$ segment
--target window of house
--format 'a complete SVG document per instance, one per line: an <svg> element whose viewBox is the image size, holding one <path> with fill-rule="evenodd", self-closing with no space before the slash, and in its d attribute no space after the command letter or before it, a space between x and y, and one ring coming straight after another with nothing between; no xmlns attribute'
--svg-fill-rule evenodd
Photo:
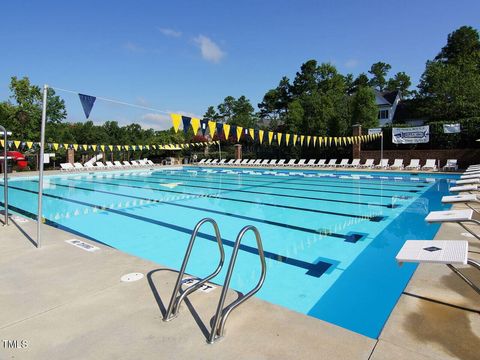
<svg viewBox="0 0 480 360"><path fill-rule="evenodd" d="M389 110L380 110L378 113L378 119L388 119L389 117Z"/></svg>

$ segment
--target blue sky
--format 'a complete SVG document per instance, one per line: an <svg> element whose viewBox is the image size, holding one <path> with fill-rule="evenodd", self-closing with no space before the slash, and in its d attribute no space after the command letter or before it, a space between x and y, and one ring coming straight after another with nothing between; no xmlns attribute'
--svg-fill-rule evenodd
<svg viewBox="0 0 480 360"><path fill-rule="evenodd" d="M0 42L2 50L0 58L0 99L7 98L10 75L29 76L33 83L50 85L163 110L201 116L209 105L218 105L226 95L238 96L245 95L256 105L268 89L275 87L283 75L293 78L301 64L308 59L334 63L340 72L356 74L367 71L373 62L382 61L392 64L392 73L405 70L417 83L427 60L433 58L445 43L448 33L465 24L480 28L480 1L467 0L381 1L309 1L259 0L229 1L196 0L184 1L48 1L16 1L3 1L0 19ZM136 121L147 127L164 128L170 125L167 116L150 111L109 104L98 101L91 114L93 121L117 120L122 123ZM58 92L66 99L70 120L83 120L80 104L75 96Z"/></svg>

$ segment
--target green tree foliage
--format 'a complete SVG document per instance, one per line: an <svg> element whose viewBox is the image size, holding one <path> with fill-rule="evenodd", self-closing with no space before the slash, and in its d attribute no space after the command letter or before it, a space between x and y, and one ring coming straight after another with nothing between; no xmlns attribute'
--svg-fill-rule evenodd
<svg viewBox="0 0 480 360"><path fill-rule="evenodd" d="M220 116L215 109L215 107L213 106L209 106L206 112L203 116L204 119L211 120L215 121L215 120L219 119Z"/></svg>
<svg viewBox="0 0 480 360"><path fill-rule="evenodd" d="M431 120L456 120L460 118L480 116L480 41L478 31L470 27L463 26L448 36L447 44L433 60L428 61L419 85L421 105L421 109L424 116Z"/></svg>
<svg viewBox="0 0 480 360"><path fill-rule="evenodd" d="M385 89L387 82L386 77L392 66L388 64L383 62L379 62L372 64L372 65L369 71L369 72L372 76L372 77L369 82L370 85L380 91L382 91Z"/></svg>
<svg viewBox="0 0 480 360"><path fill-rule="evenodd" d="M408 75L404 72L399 72L394 75L394 77L389 79L385 88L389 91L399 90L401 93L403 97L407 97L411 95L411 91L409 91L409 89L411 85L411 80L409 75Z"/></svg>
<svg viewBox="0 0 480 360"><path fill-rule="evenodd" d="M213 106L210 106L205 115L210 115L211 114L219 120L233 125L238 125L244 127L255 127L257 119L255 114L254 109L250 102L246 97L242 95L237 100L232 96L227 96L222 103L217 106L218 112L218 117L213 113L214 109ZM210 119L210 118L206 116L203 117Z"/></svg>
<svg viewBox="0 0 480 360"><path fill-rule="evenodd" d="M358 89L352 100L352 115L354 122L360 124L365 128L372 128L378 126L378 109L375 103L375 92L369 87L363 86Z"/></svg>
<svg viewBox="0 0 480 360"><path fill-rule="evenodd" d="M35 85L32 85L27 77L19 79L15 76L11 78L10 87L11 95L9 100L0 103L0 120L5 127L13 133L14 137L25 139L39 139L42 111L43 92L41 88ZM56 96L53 89L48 89L47 98L48 107L47 108L47 120L49 124L54 124L59 123L67 117L64 101L60 97Z"/></svg>

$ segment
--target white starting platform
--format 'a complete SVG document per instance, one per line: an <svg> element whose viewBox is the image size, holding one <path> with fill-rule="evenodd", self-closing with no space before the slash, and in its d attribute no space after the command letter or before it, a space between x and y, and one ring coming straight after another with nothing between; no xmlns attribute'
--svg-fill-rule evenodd
<svg viewBox="0 0 480 360"><path fill-rule="evenodd" d="M455 184L460 185L478 184L480 183L480 179L479 177L475 177L475 178L468 179L464 179L455 181Z"/></svg>
<svg viewBox="0 0 480 360"><path fill-rule="evenodd" d="M468 192L477 191L478 189L478 185L463 185L461 186L450 187L449 190L449 191L454 192Z"/></svg>
<svg viewBox="0 0 480 360"><path fill-rule="evenodd" d="M447 222L457 223L461 226L472 235L480 241L480 237L474 232L466 227L464 223L468 222L472 222L480 226L480 214L470 209L465 210L434 211L429 213L424 220L430 223L449 223Z"/></svg>
<svg viewBox="0 0 480 360"><path fill-rule="evenodd" d="M442 264L446 265L456 274L470 286L480 295L480 288L476 286L473 282L457 269L454 265L470 265L480 271L480 263L468 258L468 241L460 240L448 240L444 241L436 240L407 240L396 256L396 260L400 265L405 262Z"/></svg>
<svg viewBox="0 0 480 360"><path fill-rule="evenodd" d="M471 173L465 173L459 177L463 180L464 179L473 179L480 178L480 171L479 173L475 173L469 174Z"/></svg>

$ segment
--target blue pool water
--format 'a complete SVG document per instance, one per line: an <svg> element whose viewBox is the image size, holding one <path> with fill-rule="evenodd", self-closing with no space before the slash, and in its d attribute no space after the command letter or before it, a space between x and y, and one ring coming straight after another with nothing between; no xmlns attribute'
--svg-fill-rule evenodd
<svg viewBox="0 0 480 360"><path fill-rule="evenodd" d="M178 270L195 223L205 217L212 217L218 222L224 243L228 262L235 237L243 226L253 224L260 230L267 258L267 279L257 297L338 325L373 338L377 337L416 267L410 263L399 268L394 257L406 239L432 239L439 226L427 224L423 219L430 211L446 209L439 199L448 192L448 181L454 176L366 172L258 170L185 168L178 170L158 170L46 176L43 204L47 222L135 255ZM239 255L231 286L242 292L249 291L258 281L260 269L254 236L250 233L246 236ZM205 225L196 243L187 273L203 277L214 269L218 260L218 251L210 225ZM10 182L9 194L11 209L26 216L35 217L36 211L38 182L36 178L17 178ZM227 267L213 282L222 283Z"/></svg>

